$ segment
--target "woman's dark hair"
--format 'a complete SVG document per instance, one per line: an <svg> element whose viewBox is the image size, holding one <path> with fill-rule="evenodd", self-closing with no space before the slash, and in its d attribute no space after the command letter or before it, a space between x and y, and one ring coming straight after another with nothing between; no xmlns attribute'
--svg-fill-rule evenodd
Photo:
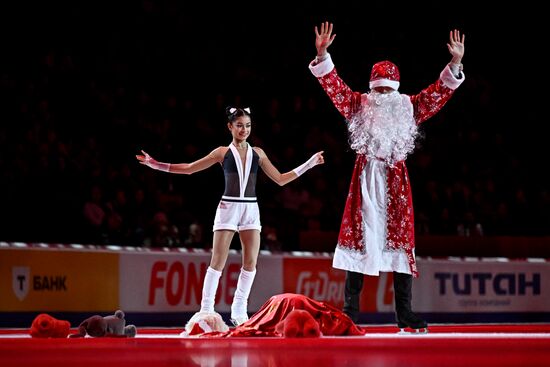
<svg viewBox="0 0 550 367"><path fill-rule="evenodd" d="M226 112L227 118L229 123L233 123L238 117L245 116L250 116L250 113L245 110L241 108L237 108L228 106L227 108L226 106Z"/></svg>

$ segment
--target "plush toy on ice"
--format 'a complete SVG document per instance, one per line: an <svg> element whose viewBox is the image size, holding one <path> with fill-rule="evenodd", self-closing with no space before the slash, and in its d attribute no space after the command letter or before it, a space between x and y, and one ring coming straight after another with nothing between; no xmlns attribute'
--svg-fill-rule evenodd
<svg viewBox="0 0 550 367"><path fill-rule="evenodd" d="M66 338L70 331L70 324L68 321L62 320L57 319L48 314L43 313L36 316L32 323L30 331L30 335L34 338Z"/></svg>
<svg viewBox="0 0 550 367"><path fill-rule="evenodd" d="M216 312L205 312L204 311L195 313L187 323L184 331L179 335L183 337L198 336L206 333L217 332L226 332L229 330L229 326L224 322L220 314Z"/></svg>
<svg viewBox="0 0 550 367"><path fill-rule="evenodd" d="M137 331L135 325L126 325L125 316L123 311L117 310L114 315L104 317L97 315L92 316L83 321L79 326L77 334L70 335L71 338L82 337L88 335L92 337L135 337Z"/></svg>
<svg viewBox="0 0 550 367"><path fill-rule="evenodd" d="M298 309L294 309L281 321L276 326L275 331L283 337L292 338L320 337L321 335L320 327L318 323L308 311Z"/></svg>

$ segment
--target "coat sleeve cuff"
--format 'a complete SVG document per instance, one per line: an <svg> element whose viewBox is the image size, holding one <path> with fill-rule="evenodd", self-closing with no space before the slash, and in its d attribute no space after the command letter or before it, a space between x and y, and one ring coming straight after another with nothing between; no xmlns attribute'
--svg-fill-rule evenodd
<svg viewBox="0 0 550 367"><path fill-rule="evenodd" d="M334 69L334 65L331 58L330 54L328 54L326 59L322 61L317 63L316 59L310 62L309 67L310 70L315 77L319 78L324 76L328 74Z"/></svg>
<svg viewBox="0 0 550 367"><path fill-rule="evenodd" d="M459 87L465 79L465 75L461 70L460 74L460 78L455 77L451 70L450 66L446 64L446 66L441 73L440 76L441 81L448 87L453 90Z"/></svg>

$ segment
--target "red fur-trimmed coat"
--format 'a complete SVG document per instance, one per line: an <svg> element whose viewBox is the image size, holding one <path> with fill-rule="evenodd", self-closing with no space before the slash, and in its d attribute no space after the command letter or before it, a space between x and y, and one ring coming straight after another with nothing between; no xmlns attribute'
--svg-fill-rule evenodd
<svg viewBox="0 0 550 367"><path fill-rule="evenodd" d="M400 161L392 165L386 165L386 183L387 187L386 206L385 251L394 252L405 252L411 275L418 276L414 252L415 243L414 236L414 216L410 183L405 162ZM338 239L333 266L341 269L375 275L379 274L377 270L366 269L360 262L368 255L366 243L369 239L364 234L361 183L360 177L368 162L367 156L358 153L353 172ZM361 109L361 105L366 96L352 90L339 76L329 56L326 60L316 64L312 61L310 68L333 103L340 113L348 120ZM451 97L454 91L464 80L462 72L459 78L455 77L447 65L440 75L439 79L416 95L408 96L413 110L413 115L416 123L420 124L438 112Z"/></svg>

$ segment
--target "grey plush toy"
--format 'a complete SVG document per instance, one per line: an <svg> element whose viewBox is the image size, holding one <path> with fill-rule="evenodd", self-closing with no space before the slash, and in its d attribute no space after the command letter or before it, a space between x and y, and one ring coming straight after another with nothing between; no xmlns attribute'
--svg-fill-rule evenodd
<svg viewBox="0 0 550 367"><path fill-rule="evenodd" d="M104 317L97 315L92 316L83 321L79 326L78 330L78 334L73 334L69 336L70 338L84 337L88 335L92 337L135 337L137 330L134 325L126 325L126 322L124 318L124 312L120 310L117 310L114 315Z"/></svg>

